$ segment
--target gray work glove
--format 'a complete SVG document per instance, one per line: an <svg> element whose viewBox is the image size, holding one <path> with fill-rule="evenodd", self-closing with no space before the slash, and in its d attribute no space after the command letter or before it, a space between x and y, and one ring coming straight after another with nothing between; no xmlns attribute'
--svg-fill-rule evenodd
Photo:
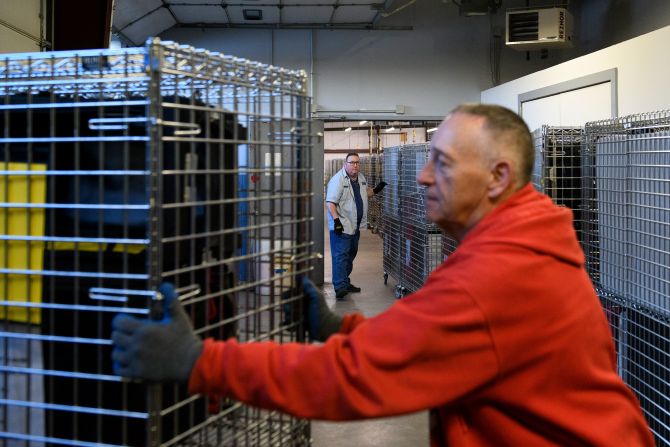
<svg viewBox="0 0 670 447"><path fill-rule="evenodd" d="M339 218L335 218L334 221L334 230L337 235L341 235L343 233L344 229L343 225L341 222Z"/></svg>
<svg viewBox="0 0 670 447"><path fill-rule="evenodd" d="M331 311L328 306L323 295L306 276L303 280L303 289L306 299L306 325L310 339L314 341L325 341L332 335L338 332L342 323L343 318Z"/></svg>
<svg viewBox="0 0 670 447"><path fill-rule="evenodd" d="M383 181L380 182L380 183L375 186L373 190L374 194L377 194L382 191L387 184Z"/></svg>
<svg viewBox="0 0 670 447"><path fill-rule="evenodd" d="M112 340L114 344L112 355L114 374L155 382L188 382L192 369L202 350L202 341L194 332L190 321L179 301L172 283L163 283L158 290L164 297L164 314L160 320L141 319L125 314L116 315L112 323Z"/></svg>

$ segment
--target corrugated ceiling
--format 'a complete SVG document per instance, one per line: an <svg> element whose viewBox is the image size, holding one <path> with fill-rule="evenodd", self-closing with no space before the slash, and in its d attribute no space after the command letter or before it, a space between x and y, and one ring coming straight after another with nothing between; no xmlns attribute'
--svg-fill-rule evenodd
<svg viewBox="0 0 670 447"><path fill-rule="evenodd" d="M411 29L411 27L379 27L378 22L381 17L388 14L394 0L240 0L231 2L207 0L116 0L114 4L113 23L113 31L128 43L134 45L142 44L149 36L156 36L172 27L197 28L261 28L284 29ZM406 6L417 0L407 0L400 7Z"/></svg>

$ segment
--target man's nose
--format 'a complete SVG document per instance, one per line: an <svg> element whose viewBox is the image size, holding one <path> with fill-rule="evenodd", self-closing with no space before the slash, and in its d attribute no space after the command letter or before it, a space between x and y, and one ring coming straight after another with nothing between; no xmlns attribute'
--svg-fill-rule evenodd
<svg viewBox="0 0 670 447"><path fill-rule="evenodd" d="M417 183L421 185L427 186L432 184L433 180L434 166L432 161L428 160L417 176Z"/></svg>

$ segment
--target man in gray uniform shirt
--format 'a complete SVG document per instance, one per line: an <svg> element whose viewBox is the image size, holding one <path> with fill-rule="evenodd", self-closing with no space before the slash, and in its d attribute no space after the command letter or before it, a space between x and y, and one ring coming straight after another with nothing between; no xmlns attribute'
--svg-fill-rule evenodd
<svg viewBox="0 0 670 447"><path fill-rule="evenodd" d="M332 260L332 279L337 299L342 299L350 292L361 292L360 288L351 284L349 277L353 268L353 261L357 253L360 234L360 228L367 228L367 218L368 198L382 190L386 184L381 181L374 189L368 186L364 175L360 173L360 157L355 153L350 153L346 155L343 169L337 172L329 181L327 186L326 203L328 210L328 222Z"/></svg>

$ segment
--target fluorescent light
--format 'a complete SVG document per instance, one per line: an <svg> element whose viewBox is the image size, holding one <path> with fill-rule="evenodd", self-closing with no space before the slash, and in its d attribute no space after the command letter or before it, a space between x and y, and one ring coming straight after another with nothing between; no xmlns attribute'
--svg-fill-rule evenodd
<svg viewBox="0 0 670 447"><path fill-rule="evenodd" d="M366 120L362 120L364 121L360 121L359 124L361 126L366 124L367 123L369 122Z"/></svg>
<svg viewBox="0 0 670 447"><path fill-rule="evenodd" d="M348 132L352 130L352 128L350 127L348 127L343 131Z"/></svg>
<svg viewBox="0 0 670 447"><path fill-rule="evenodd" d="M262 10L258 9L243 9L243 16L245 20L262 20Z"/></svg>
<svg viewBox="0 0 670 447"><path fill-rule="evenodd" d="M386 132L390 132L396 129L393 127L389 127L391 128L388 128L384 131Z"/></svg>
<svg viewBox="0 0 670 447"><path fill-rule="evenodd" d="M427 131L427 133L431 133L437 130L437 127L432 127L434 128L427 129L426 133Z"/></svg>

